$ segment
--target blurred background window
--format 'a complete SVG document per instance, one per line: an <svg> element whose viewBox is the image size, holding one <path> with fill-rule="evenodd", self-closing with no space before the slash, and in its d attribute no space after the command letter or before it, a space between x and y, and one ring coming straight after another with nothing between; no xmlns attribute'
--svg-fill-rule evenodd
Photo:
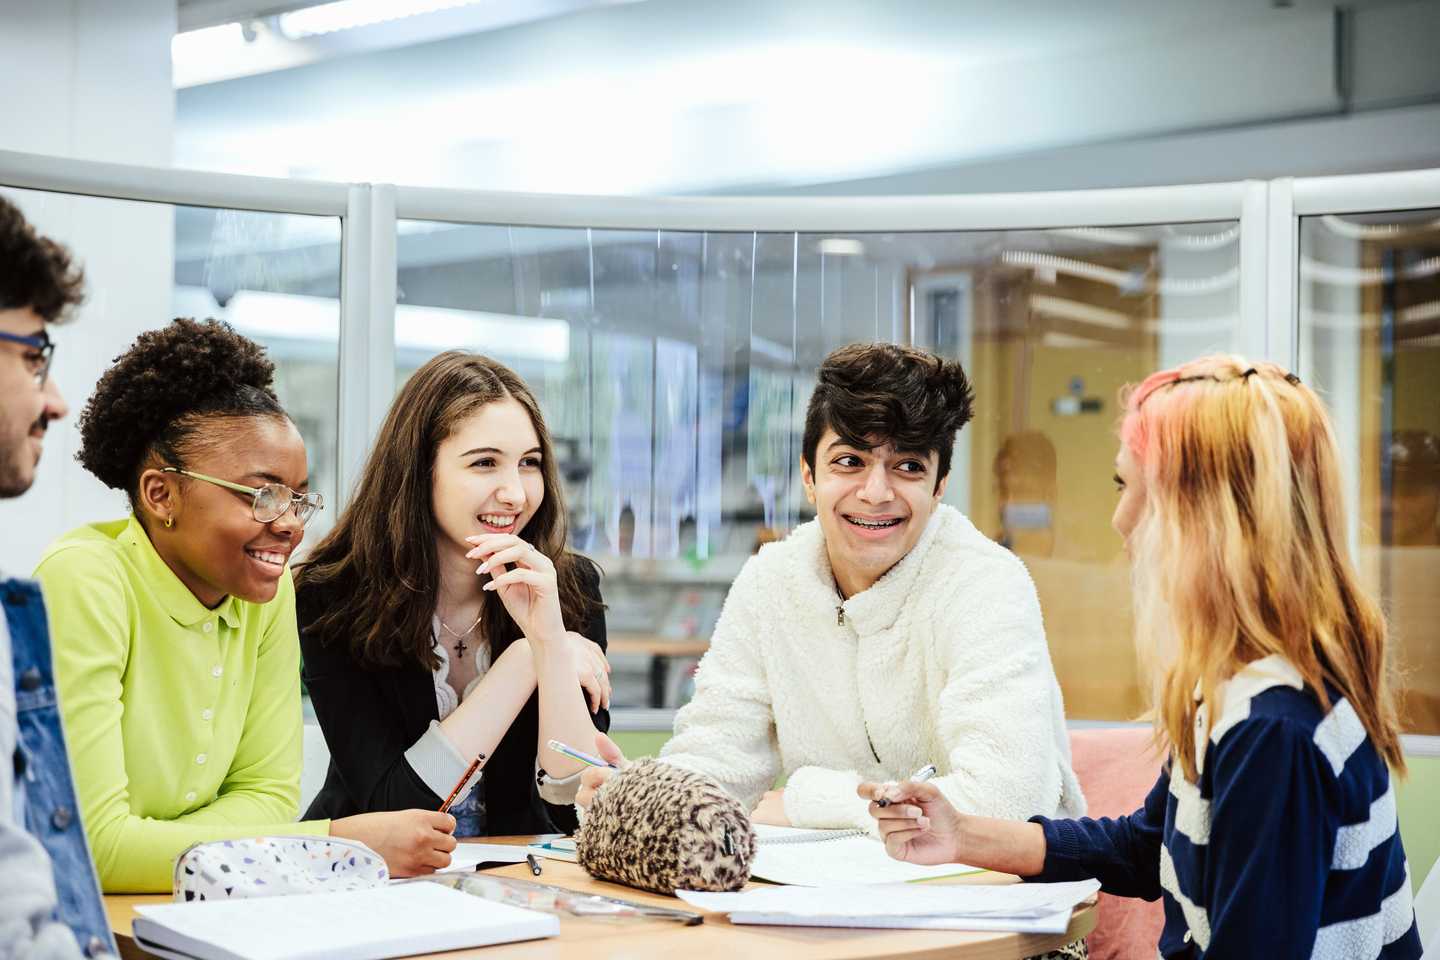
<svg viewBox="0 0 1440 960"><path fill-rule="evenodd" d="M176 317L225 319L241 333L266 347L269 359L276 364L274 387L278 398L297 425L306 446L311 491L323 494L325 505L308 529L296 556L301 558L331 528L340 507L337 485L338 366L341 224L339 218L179 206L174 208L175 254L171 313Z"/></svg>
<svg viewBox="0 0 1440 960"><path fill-rule="evenodd" d="M1367 586L1382 597L1393 640L1391 652L1399 669L1403 729L1413 733L1440 735L1440 493L1440 271L1440 208L1364 215L1302 217L1300 240L1300 376L1323 390L1333 412L1350 471L1352 538Z"/></svg>
<svg viewBox="0 0 1440 960"><path fill-rule="evenodd" d="M405 221L400 224L395 344L397 385L436 352L452 347L476 349L512 365L537 390L560 453L571 515L572 544L605 568L617 707L674 708L689 698L694 668L719 615L728 587L749 555L814 516L798 477L803 417L819 362L835 347L857 340L890 340L924 347L963 361L977 388L976 419L960 433L945 499L1027 562L1040 593L1051 650L1071 718L1126 721L1141 710L1128 609L1129 579L1120 539L1113 530L1116 391L1158 369L1208 351L1235 349L1238 337L1238 224L1223 222L1104 229L886 234L708 233L559 229Z"/></svg>

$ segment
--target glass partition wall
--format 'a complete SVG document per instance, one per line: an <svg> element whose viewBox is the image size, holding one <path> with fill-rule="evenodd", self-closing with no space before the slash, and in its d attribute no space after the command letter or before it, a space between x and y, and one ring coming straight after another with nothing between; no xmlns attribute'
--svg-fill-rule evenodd
<svg viewBox="0 0 1440 960"><path fill-rule="evenodd" d="M962 360L976 387L975 420L961 432L944 499L1025 560L1039 589L1052 655L1072 717L1124 721L1141 711L1129 617L1129 580L1120 540L1110 527L1117 390L1161 367L1204 352L1236 349L1239 331L1239 228L1235 221L1101 229L839 234L587 230L400 221L395 346L397 384L442 348L476 349L512 365L536 390L564 460L573 544L603 567L618 705L674 708L688 697L689 677L719 614L729 584L749 555L814 516L798 478L803 417L817 367L827 352L858 339L911 343Z"/></svg>
<svg viewBox="0 0 1440 960"><path fill-rule="evenodd" d="M1324 391L1333 413L1351 472L1352 539L1367 586L1382 597L1391 630L1392 652L1399 670L1403 728L1409 732L1440 736L1440 526L1440 316L1440 208L1365 214L1307 216L1300 220L1300 376Z"/></svg>
<svg viewBox="0 0 1440 960"><path fill-rule="evenodd" d="M174 207L175 256L171 311L174 317L225 319L239 332L264 346L276 366L274 386L279 400L295 422L306 444L311 491L323 495L325 506L307 530L297 560L332 527L339 508L337 458L341 240L341 218L184 206Z"/></svg>
<svg viewBox="0 0 1440 960"><path fill-rule="evenodd" d="M799 432L817 364L831 348L860 338L912 343L962 360L977 386L976 419L960 433L946 499L1026 563L1039 590L1052 657L1074 722L1131 720L1141 708L1132 650L1128 576L1118 537L1110 530L1116 389L1155 370L1213 350L1236 350L1294 366L1331 404L1347 462L1352 546L1391 623L1407 733L1407 753L1440 754L1440 553L1435 525L1440 488L1440 172L1423 172L1191 187L951 198L850 198L835 200L546 198L293 181L135 168L0 152L0 184L47 233L68 243L86 265L92 293L77 322L54 331L62 346L53 374L77 408L103 367L140 332L177 315L223 318L266 345L277 364L277 389L307 440L313 481L328 500L319 535L338 511L393 388L435 352L455 346L484 351L516 367L540 395L562 458L575 546L605 567L618 708L679 705L736 572L750 554L812 516L798 483ZM0 503L0 563L22 572L65 528L118 514L124 506L71 462L73 424L51 439L36 488L23 503ZM667 714L632 710L628 723L669 729Z"/></svg>

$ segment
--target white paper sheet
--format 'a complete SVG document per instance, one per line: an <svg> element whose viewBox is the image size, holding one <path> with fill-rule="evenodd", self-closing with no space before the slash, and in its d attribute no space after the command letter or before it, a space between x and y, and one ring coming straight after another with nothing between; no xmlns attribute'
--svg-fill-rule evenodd
<svg viewBox="0 0 1440 960"><path fill-rule="evenodd" d="M732 913L727 916L731 923L746 925L821 926L828 927L981 931L998 931L1022 933L1053 934L1066 932L1073 914L1073 909L1065 909L1044 917L1034 919L1014 918L874 917L798 917L790 914Z"/></svg>
<svg viewBox="0 0 1440 960"><path fill-rule="evenodd" d="M474 872L479 863L488 862L516 863L525 861L527 850L525 846L459 842L451 854L451 866L435 871L439 873Z"/></svg>
<svg viewBox="0 0 1440 960"><path fill-rule="evenodd" d="M825 835L834 835L855 833L860 831L787 827L767 824L752 823L752 828L758 840L777 839L788 839L794 837Z"/></svg>
<svg viewBox="0 0 1440 960"><path fill-rule="evenodd" d="M839 839L819 834L813 842L759 843L751 872L752 878L777 883L816 887L844 884L872 884L916 881L979 872L980 868L959 864L921 866L895 860L886 853L883 843L867 836L847 836Z"/></svg>
<svg viewBox="0 0 1440 960"><path fill-rule="evenodd" d="M834 886L822 888L791 886L758 889L742 893L720 893L677 891L677 895L696 908L714 912L758 914L782 914L794 917L876 918L918 917L1020 919L1041 919L1069 909L1100 889L1098 880L1072 882L993 885L938 885L894 884Z"/></svg>

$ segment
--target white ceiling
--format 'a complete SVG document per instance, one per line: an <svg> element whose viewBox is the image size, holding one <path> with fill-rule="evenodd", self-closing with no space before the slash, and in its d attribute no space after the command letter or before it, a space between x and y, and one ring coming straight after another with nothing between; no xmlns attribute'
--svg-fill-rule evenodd
<svg viewBox="0 0 1440 960"><path fill-rule="evenodd" d="M385 50L374 50L178 91L176 165L262 174L548 192L649 193L733 190L871 176L1070 145L1332 112L1340 107L1334 76L1334 15L1329 5L1304 0L1280 9L1263 0L1008 0L884 0L652 0L624 5L603 5L542 20ZM1366 9L1440 9L1440 4L1366 5Z"/></svg>

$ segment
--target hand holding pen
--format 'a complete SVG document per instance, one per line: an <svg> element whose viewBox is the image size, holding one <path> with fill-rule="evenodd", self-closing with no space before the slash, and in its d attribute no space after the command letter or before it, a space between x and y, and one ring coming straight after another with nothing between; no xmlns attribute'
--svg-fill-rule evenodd
<svg viewBox="0 0 1440 960"><path fill-rule="evenodd" d="M908 783L922 783L927 781L936 774L937 768L932 764L926 764L908 779ZM877 800L877 805L882 808L888 807L892 803L904 798L898 794L892 798L887 795Z"/></svg>
<svg viewBox="0 0 1440 960"><path fill-rule="evenodd" d="M935 766L927 764L911 778L897 784L861 783L857 791L860 797L871 801L870 813L875 818L889 855L898 860L923 864L958 863L957 846L961 818L935 785L926 782L936 773Z"/></svg>

